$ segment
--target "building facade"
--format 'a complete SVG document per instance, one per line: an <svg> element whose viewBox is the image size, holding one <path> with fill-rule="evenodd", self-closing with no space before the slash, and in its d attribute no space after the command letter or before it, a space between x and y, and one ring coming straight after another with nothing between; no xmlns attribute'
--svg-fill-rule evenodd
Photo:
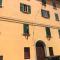
<svg viewBox="0 0 60 60"><path fill-rule="evenodd" d="M0 0L0 60L60 60L60 0Z"/></svg>

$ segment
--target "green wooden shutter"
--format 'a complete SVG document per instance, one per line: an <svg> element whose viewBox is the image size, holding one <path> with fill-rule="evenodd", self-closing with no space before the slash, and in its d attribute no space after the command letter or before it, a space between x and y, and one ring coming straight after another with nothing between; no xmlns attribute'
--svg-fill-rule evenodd
<svg viewBox="0 0 60 60"><path fill-rule="evenodd" d="M55 9L56 7L56 2L55 4L56 1L55 0L51 0L51 4L52 4Z"/></svg>
<svg viewBox="0 0 60 60"><path fill-rule="evenodd" d="M51 35L50 28L48 27L46 27L46 35L47 37L51 37Z"/></svg>
<svg viewBox="0 0 60 60"><path fill-rule="evenodd" d="M60 29L58 30L59 36L60 39Z"/></svg>
<svg viewBox="0 0 60 60"><path fill-rule="evenodd" d="M46 0L42 0L42 5L46 5Z"/></svg>
<svg viewBox="0 0 60 60"><path fill-rule="evenodd" d="M0 0L0 6L2 6L2 0Z"/></svg>
<svg viewBox="0 0 60 60"><path fill-rule="evenodd" d="M47 10L48 17L46 18L50 18L49 10L48 12Z"/></svg>
<svg viewBox="0 0 60 60"><path fill-rule="evenodd" d="M24 34L29 34L29 25L27 24L22 25L24 26Z"/></svg>
<svg viewBox="0 0 60 60"><path fill-rule="evenodd" d="M20 11L24 12L24 4L20 3Z"/></svg>
<svg viewBox="0 0 60 60"><path fill-rule="evenodd" d="M31 14L31 6L28 5L28 14Z"/></svg>
<svg viewBox="0 0 60 60"><path fill-rule="evenodd" d="M56 22L57 21L59 21L59 18L58 14L55 13Z"/></svg>

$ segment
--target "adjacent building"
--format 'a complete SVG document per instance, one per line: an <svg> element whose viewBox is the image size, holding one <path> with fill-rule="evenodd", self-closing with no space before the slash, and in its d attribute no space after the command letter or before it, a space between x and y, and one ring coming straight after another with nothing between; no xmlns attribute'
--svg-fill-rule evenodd
<svg viewBox="0 0 60 60"><path fill-rule="evenodd" d="M0 60L60 60L60 0L0 0Z"/></svg>

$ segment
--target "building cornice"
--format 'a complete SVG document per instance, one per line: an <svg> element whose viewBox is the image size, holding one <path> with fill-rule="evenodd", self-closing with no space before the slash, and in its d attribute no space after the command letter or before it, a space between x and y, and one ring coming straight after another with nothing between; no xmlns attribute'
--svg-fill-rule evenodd
<svg viewBox="0 0 60 60"><path fill-rule="evenodd" d="M0 21L4 21L9 22L22 24L28 24L34 26L47 27L49 27L55 29L60 29L60 27L58 26L54 26L45 24L35 23L26 21L22 21L22 19L17 19L5 17L0 17Z"/></svg>

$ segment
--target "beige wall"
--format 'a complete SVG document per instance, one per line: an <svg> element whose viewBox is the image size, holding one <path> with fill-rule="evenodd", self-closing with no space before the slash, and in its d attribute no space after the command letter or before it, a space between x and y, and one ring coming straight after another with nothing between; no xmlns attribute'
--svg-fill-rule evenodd
<svg viewBox="0 0 60 60"><path fill-rule="evenodd" d="M41 41L45 42L46 46L46 55L49 56L48 46L49 47L53 47L54 51L54 55L60 55L60 41L58 33L58 29L55 29L51 28L52 37L49 42L49 40L47 40L45 31L45 27L37 26L33 26L31 25L29 26L30 30L30 35L28 41L23 35L23 24L16 23L3 21L0 21L0 55L3 55L4 59L5 60L24 60L24 47L30 47L31 51L30 49L31 54L30 52L31 56L31 59L29 60L36 60L36 56L35 45L38 40L43 40ZM60 14L60 10L58 7L57 10L56 9L55 11L51 5L47 5L46 8L41 5L41 2L40 2L36 0L35 1L33 0L29 1L25 0L27 1L21 0L3 0L3 6L4 7L0 8L0 17L4 17L16 19L23 21L26 21L35 23L39 23L52 26L59 27L60 27L60 23L59 22L55 20L54 14L56 11L59 15ZM20 2L25 3L31 5L31 11L32 9L31 14L25 14L21 12L20 11ZM50 11L50 19L46 19L42 17L41 16L41 9L45 9L49 11ZM8 20L7 18L6 20Z"/></svg>
<svg viewBox="0 0 60 60"><path fill-rule="evenodd" d="M48 47L53 47L54 51L54 55L60 55L60 48L59 43L60 45L60 38L59 40L57 29L53 29L51 28L52 37L49 42L49 40L47 40L45 33L46 35L45 30L45 28L44 27L30 26L29 25L30 31L30 35L28 41L23 35L23 24L14 23L1 21L0 24L0 55L3 55L4 59L5 60L9 60L13 59L14 60L20 60L20 59L24 60L24 47L30 47L30 53L31 59L30 57L31 60L36 59L36 53L35 48L36 42L39 40L43 40L41 41L45 42L46 46L46 56L49 56ZM33 33L34 31L34 35Z"/></svg>

